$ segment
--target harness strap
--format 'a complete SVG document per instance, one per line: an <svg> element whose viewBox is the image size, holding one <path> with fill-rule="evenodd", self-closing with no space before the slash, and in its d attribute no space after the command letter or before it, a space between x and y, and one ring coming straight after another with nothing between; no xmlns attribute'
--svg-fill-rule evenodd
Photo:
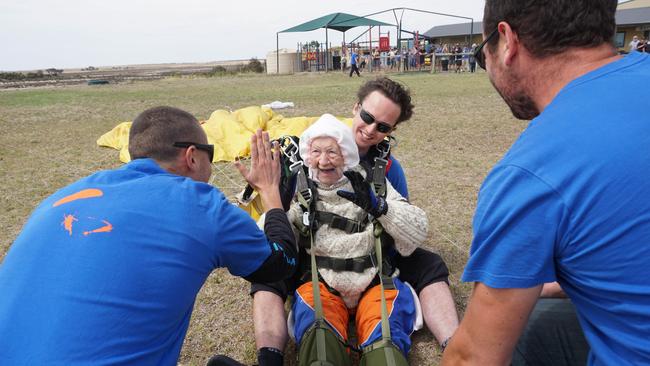
<svg viewBox="0 0 650 366"><path fill-rule="evenodd" d="M391 279L390 284L386 284L388 277L380 274L381 292L381 316L382 339L391 342L391 335L389 323L385 292L386 285L392 286L394 289L394 285ZM379 222L375 220L374 225L375 247L378 269L378 273L382 274L382 247L380 238L383 228Z"/></svg>
<svg viewBox="0 0 650 366"><path fill-rule="evenodd" d="M323 224L329 224L330 227L345 231L347 234L361 232L366 228L366 223L350 219L334 213L322 211L316 211L313 218L317 221L317 226L321 226Z"/></svg>
<svg viewBox="0 0 650 366"><path fill-rule="evenodd" d="M308 183L306 175L303 168L303 164L304 163L300 162L291 166L294 167L297 181L297 198L299 203L303 209L303 211L308 211L313 198L313 193L311 188Z"/></svg>
<svg viewBox="0 0 650 366"><path fill-rule="evenodd" d="M361 222L344 217L334 213L319 211L315 211L315 212L308 208L307 210L303 209L303 220L295 225L301 235L298 243L300 247L307 248L311 248L311 246L309 238L311 231L316 231L322 224L328 224L330 227L344 231L349 234L364 231L367 226L368 222ZM301 196L299 194L299 201Z"/></svg>
<svg viewBox="0 0 650 366"><path fill-rule="evenodd" d="M385 346L391 345L395 346L393 342L382 339L381 339L365 347L362 351L363 354L368 353L376 349L381 348Z"/></svg>
<svg viewBox="0 0 650 366"><path fill-rule="evenodd" d="M340 258L320 256L316 256L316 262L319 267L329 269L336 271L346 271L358 273L363 273L366 269L374 266L374 261L373 254L352 258Z"/></svg>
<svg viewBox="0 0 650 366"><path fill-rule="evenodd" d="M316 257L312 249L310 256L311 257L312 277L312 283L315 318L315 324L317 324L316 336L316 342L317 360L321 362L327 362L326 349L326 342L324 333L318 330L318 325L324 325L324 314L321 301L317 267L316 261ZM311 243L313 247L313 235L310 235Z"/></svg>
<svg viewBox="0 0 650 366"><path fill-rule="evenodd" d="M376 195L382 197L386 197L387 190L386 187L386 171L388 162L385 158L374 157L374 165L372 169L372 184Z"/></svg>

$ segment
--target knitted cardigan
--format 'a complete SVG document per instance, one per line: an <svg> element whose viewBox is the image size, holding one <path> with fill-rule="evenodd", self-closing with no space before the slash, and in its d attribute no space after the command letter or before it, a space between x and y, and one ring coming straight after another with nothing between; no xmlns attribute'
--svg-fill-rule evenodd
<svg viewBox="0 0 650 366"><path fill-rule="evenodd" d="M396 250L403 256L409 255L427 238L428 222L425 211L411 204L403 197L386 180L387 188L387 194L386 198L388 209L386 214L378 218L385 231L394 238ZM367 255L373 252L375 245L375 239L373 233L373 226L370 222L366 227L364 231L350 234L338 229L330 228L328 224L324 224L315 232L313 246L316 255L339 258L352 258ZM348 308L356 307L361 295L366 289L377 273L377 267L367 268L362 274L349 271L338 271L322 268L318 269L320 274L327 284L339 292ZM316 210L334 213L353 220L362 221L367 217L367 212L352 202L341 197L335 193L339 190L353 191L352 186L345 176L343 180L329 187L318 186L318 200L316 204ZM290 222L297 226L302 220L302 210L297 202L293 202L287 214ZM353 169L365 176L365 172L362 167L358 166ZM298 231L294 226L294 232L298 238Z"/></svg>

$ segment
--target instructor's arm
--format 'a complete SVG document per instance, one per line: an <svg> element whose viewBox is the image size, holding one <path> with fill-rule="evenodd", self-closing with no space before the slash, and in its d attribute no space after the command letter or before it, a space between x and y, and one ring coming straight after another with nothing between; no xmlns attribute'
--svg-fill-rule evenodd
<svg viewBox="0 0 650 366"><path fill-rule="evenodd" d="M236 167L244 178L259 194L266 212L264 231L271 247L271 254L259 268L251 274L245 277L250 282L269 282L278 281L291 276L295 272L297 251L291 226L283 209L279 191L280 175L280 152L277 144L273 152L268 132L258 129L251 139L251 165L250 170L238 161L234 162Z"/></svg>
<svg viewBox="0 0 650 366"><path fill-rule="evenodd" d="M530 288L520 289L502 289L492 288L482 283L475 283L465 315L458 329L453 336L443 355L442 365L479 365L483 366L500 365L509 365L514 348L523 329L530 313L540 293L542 285Z"/></svg>

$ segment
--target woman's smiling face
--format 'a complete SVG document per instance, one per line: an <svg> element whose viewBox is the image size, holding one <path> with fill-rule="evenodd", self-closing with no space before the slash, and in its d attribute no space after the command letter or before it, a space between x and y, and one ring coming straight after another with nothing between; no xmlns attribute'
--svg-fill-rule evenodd
<svg viewBox="0 0 650 366"><path fill-rule="evenodd" d="M318 137L311 140L309 151L309 167L312 173L312 178L321 183L327 185L331 185L339 181L343 175L344 164L345 164L342 152L337 142L331 137Z"/></svg>

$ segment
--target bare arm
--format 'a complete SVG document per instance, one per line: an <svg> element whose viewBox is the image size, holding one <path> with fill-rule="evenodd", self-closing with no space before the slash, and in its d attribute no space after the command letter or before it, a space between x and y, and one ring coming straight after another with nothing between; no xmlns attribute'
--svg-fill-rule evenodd
<svg viewBox="0 0 650 366"><path fill-rule="evenodd" d="M514 348L531 311L539 296L542 285L524 289L495 289L481 283L476 283L470 298L465 316L450 342L443 355L442 365L508 365L511 359Z"/></svg>
<svg viewBox="0 0 650 366"><path fill-rule="evenodd" d="M249 169L238 161L234 162L236 167L244 178L258 193L261 197L265 210L270 210L274 208L282 208L281 198L279 192L280 174L279 156L280 152L277 146L273 152L268 133L259 129L251 136L251 167Z"/></svg>
<svg viewBox="0 0 650 366"><path fill-rule="evenodd" d="M541 292L540 297L547 298L565 298L567 297L565 293L561 287L558 282L549 282L551 283L546 283L544 284Z"/></svg>

